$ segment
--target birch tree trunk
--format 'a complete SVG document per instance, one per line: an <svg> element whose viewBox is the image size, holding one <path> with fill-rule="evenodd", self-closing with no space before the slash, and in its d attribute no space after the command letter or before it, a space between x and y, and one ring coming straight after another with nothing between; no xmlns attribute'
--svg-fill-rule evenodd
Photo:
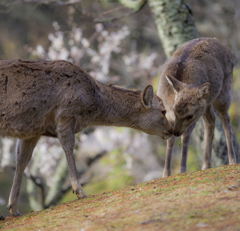
<svg viewBox="0 0 240 231"><path fill-rule="evenodd" d="M148 0L149 5L154 17L155 21L158 31L159 37L163 46L163 48L168 59L173 53L173 52L185 42L198 37L198 34L193 20L193 16L189 5L185 4L183 0L182 1L178 0Z"/></svg>

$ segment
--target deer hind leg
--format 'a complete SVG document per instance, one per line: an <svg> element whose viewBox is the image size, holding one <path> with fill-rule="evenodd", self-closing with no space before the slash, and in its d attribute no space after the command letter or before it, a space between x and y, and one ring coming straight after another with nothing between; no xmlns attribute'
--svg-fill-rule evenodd
<svg viewBox="0 0 240 231"><path fill-rule="evenodd" d="M203 117L204 127L205 128L204 135L204 145L205 143L204 150L204 161L203 165L202 170L206 169L211 168L211 163L212 145L214 136L215 120L215 115L213 109L213 108L211 105L207 107L205 112L202 117Z"/></svg>
<svg viewBox="0 0 240 231"><path fill-rule="evenodd" d="M77 195L78 198L82 198L86 197L86 196L81 186L78 176L76 167L75 160L73 153L74 142L75 138L74 136L75 124L76 123L75 119L69 118L61 118L58 124L57 132L58 136L58 138L64 150L67 160L70 177L71 183L73 189L73 193Z"/></svg>
<svg viewBox="0 0 240 231"><path fill-rule="evenodd" d="M190 139L192 132L195 127L196 123L193 124L182 134L181 139L182 143L181 160L180 169L180 173L185 173L187 170L187 164L188 150Z"/></svg>
<svg viewBox="0 0 240 231"><path fill-rule="evenodd" d="M227 111L225 112L219 112L220 118L222 122L226 138L228 151L229 164L237 164L236 157L233 145L233 136L232 127L230 119L230 117Z"/></svg>
<svg viewBox="0 0 240 231"><path fill-rule="evenodd" d="M231 97L230 86L228 90L229 91L222 91L217 99L214 103L214 107L215 109L219 114L224 130L226 138L228 151L229 164L235 164L237 163L233 145L233 134L231 122L230 117L228 112L231 102ZM232 76L229 76L228 79L232 79ZM228 83L224 83L226 86L230 84Z"/></svg>
<svg viewBox="0 0 240 231"><path fill-rule="evenodd" d="M17 140L16 152L17 156L16 161L16 169L14 177L13 183L10 194L9 201L7 208L13 216L19 216L21 215L18 210L17 205L17 201L20 189L23 174L25 169L31 158L33 150L35 147L40 137L39 136L24 140L20 139Z"/></svg>
<svg viewBox="0 0 240 231"><path fill-rule="evenodd" d="M175 136L170 137L167 141L167 148L166 153L165 164L164 168L163 177L166 177L171 175L171 164L172 156L173 148L175 140Z"/></svg>

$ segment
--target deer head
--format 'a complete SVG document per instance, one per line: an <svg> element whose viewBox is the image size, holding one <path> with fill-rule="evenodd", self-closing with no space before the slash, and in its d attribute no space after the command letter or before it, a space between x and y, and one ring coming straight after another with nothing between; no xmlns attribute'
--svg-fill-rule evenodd
<svg viewBox="0 0 240 231"><path fill-rule="evenodd" d="M168 82L172 88L175 94L175 102L173 106L174 116L175 114L174 129L174 136L181 136L185 130L200 118L204 112L210 98L211 92L211 83L204 83L203 85L196 87L189 86L188 84L183 83L175 78L171 76L165 76Z"/></svg>

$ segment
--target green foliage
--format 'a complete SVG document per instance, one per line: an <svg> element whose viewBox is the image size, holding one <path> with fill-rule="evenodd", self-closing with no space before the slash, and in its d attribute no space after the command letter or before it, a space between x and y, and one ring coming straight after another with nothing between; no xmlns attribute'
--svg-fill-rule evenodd
<svg viewBox="0 0 240 231"><path fill-rule="evenodd" d="M103 169L104 175L97 175L94 177L92 179L87 185L83 187L85 192L88 196L115 190L123 188L134 183L133 179L130 175L130 173L128 169L126 169L126 160L124 152L124 149L119 150L114 150L107 155L99 161L99 166L96 167ZM65 202L69 201L74 200L76 199L76 195L72 194L72 190L69 190L69 191L66 195L61 202ZM123 128L117 128L120 130Z"/></svg>
<svg viewBox="0 0 240 231"><path fill-rule="evenodd" d="M107 169L106 176L105 174L104 179L101 177L96 176L91 182L84 187L84 190L87 195L96 194L108 191L116 190L127 186L134 183L129 171L126 168L126 160L124 152L124 150L115 150L111 152L106 156L100 160L100 168Z"/></svg>
<svg viewBox="0 0 240 231"><path fill-rule="evenodd" d="M126 7L132 9L136 11L139 10L139 9L141 6L145 1L146 0L119 0L120 3Z"/></svg>

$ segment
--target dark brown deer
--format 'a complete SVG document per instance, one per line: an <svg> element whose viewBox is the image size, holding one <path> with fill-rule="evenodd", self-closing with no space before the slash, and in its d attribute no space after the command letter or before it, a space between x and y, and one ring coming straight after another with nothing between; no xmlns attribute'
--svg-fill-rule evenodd
<svg viewBox="0 0 240 231"><path fill-rule="evenodd" d="M67 160L71 183L74 192L78 198L84 198L86 196L79 182L73 153L74 139L74 134L80 132L84 129L90 126L104 125L109 126L121 126L134 128L152 135L157 135L165 139L169 138L171 134L169 133L170 127L165 116L166 111L160 98L154 94L152 86L147 86L143 92L129 90L114 86L106 86L96 81L82 69L71 63L64 61L34 61L11 60L7 61L0 61L0 136L18 137L16 152L17 156L17 162L15 175L9 199L8 209L13 216L19 216L17 205L17 201L22 179L23 173L27 165L31 158L33 150L41 136L48 136L58 138L64 150ZM0 219L4 218L0 212Z"/></svg>
<svg viewBox="0 0 240 231"><path fill-rule="evenodd" d="M236 159L233 147L233 137L232 128L228 112L231 102L231 90L233 66L234 62L234 57L227 47L214 38L200 38L189 41L176 50L172 57L167 62L164 66L160 79L157 95L161 98L167 111L166 116L174 132L174 136L181 136L182 140L182 157L180 169L181 174L187 171L187 159L189 139L197 121L202 116L205 129L205 152L204 161L202 169L206 169L211 167L211 161L212 143L214 135L215 120L214 109L218 112L223 125L227 141L229 162L231 164L236 164ZM172 150L175 139L173 135L167 142L167 149L164 173L164 177L171 175L171 164Z"/></svg>

